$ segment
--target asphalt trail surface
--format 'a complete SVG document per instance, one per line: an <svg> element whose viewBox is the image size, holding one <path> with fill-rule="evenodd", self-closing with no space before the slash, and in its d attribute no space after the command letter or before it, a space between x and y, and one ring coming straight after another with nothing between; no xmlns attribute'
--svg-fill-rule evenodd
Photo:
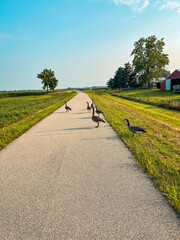
<svg viewBox="0 0 180 240"><path fill-rule="evenodd" d="M99 128L95 128L96 124L91 119L91 114L86 111L86 101L91 102L87 95L80 92L67 104L72 108L72 112L65 112L64 106L37 124L16 140L0 151L0 240L94 240L147 240L180 240L180 222L173 210L165 201L150 179L142 171L137 168L130 152L118 138L108 123L101 123Z"/></svg>

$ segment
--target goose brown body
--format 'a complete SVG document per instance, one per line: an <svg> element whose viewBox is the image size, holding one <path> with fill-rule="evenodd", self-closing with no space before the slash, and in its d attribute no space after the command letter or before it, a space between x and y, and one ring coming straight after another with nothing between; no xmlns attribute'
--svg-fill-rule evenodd
<svg viewBox="0 0 180 240"><path fill-rule="evenodd" d="M65 107L66 111L67 111L71 110L69 111L73 110L68 106L67 105L66 101L65 103Z"/></svg>
<svg viewBox="0 0 180 240"><path fill-rule="evenodd" d="M134 137L134 133L136 133L140 135L142 133L148 132L143 128L138 126L130 126L129 120L128 119L124 119L124 121L127 121L129 132L130 130L133 134Z"/></svg>
<svg viewBox="0 0 180 240"><path fill-rule="evenodd" d="M96 108L96 112L99 116L100 112L102 115L103 113L101 110L97 109L97 106Z"/></svg>
<svg viewBox="0 0 180 240"><path fill-rule="evenodd" d="M104 122L105 124L105 121L101 118L99 116L95 116L94 113L94 108L93 106L92 120L97 123L97 126L95 127L99 127L99 122Z"/></svg>

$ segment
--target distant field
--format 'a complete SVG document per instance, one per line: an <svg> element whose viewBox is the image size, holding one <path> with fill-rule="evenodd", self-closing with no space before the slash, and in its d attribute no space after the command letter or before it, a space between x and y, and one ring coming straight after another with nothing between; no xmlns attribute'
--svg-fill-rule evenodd
<svg viewBox="0 0 180 240"><path fill-rule="evenodd" d="M51 113L64 104L64 102L69 100L76 95L76 91L61 91L56 93L43 95L31 96L26 96L12 97L4 98L0 99L0 150L8 143L19 136L28 129L43 118Z"/></svg>
<svg viewBox="0 0 180 240"><path fill-rule="evenodd" d="M127 99L150 103L156 105L162 106L162 107L178 109L180 110L180 95L179 93L175 93L171 91L168 91L156 89L142 89L138 90L133 90L121 91L117 90L109 91L112 95L119 96Z"/></svg>
<svg viewBox="0 0 180 240"><path fill-rule="evenodd" d="M0 99L4 98L15 97L23 96L38 95L45 95L46 93L46 91L23 91L25 92L21 91L15 91L13 92L0 92Z"/></svg>
<svg viewBox="0 0 180 240"><path fill-rule="evenodd" d="M142 167L155 182L162 192L166 197L168 201L176 210L180 212L180 111L163 108L148 104L142 103L113 96L109 93L92 91L88 91L89 96L93 99L98 108L104 112L104 116L134 155L137 160L140 167ZM127 124L123 119L128 118L131 124L147 129L147 133L140 135L142 136L137 135L133 137L133 134L128 130Z"/></svg>

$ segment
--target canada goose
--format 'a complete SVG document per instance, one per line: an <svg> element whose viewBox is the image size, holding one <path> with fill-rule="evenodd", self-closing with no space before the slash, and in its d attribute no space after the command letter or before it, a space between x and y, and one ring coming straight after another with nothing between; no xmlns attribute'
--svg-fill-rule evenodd
<svg viewBox="0 0 180 240"><path fill-rule="evenodd" d="M94 116L94 108L93 106L92 120L97 123L96 129L98 126L99 128L99 122L104 122L105 124L105 121L101 118L98 116Z"/></svg>
<svg viewBox="0 0 180 240"><path fill-rule="evenodd" d="M141 133L148 132L146 130L140 127L136 126L130 126L129 120L128 119L124 119L124 121L127 121L129 132L130 130L133 134L134 137L134 133L136 133L140 135Z"/></svg>
<svg viewBox="0 0 180 240"><path fill-rule="evenodd" d="M65 103L65 107L66 111L72 110L69 106L68 107L66 101Z"/></svg>
<svg viewBox="0 0 180 240"><path fill-rule="evenodd" d="M91 107L89 106L89 102L87 102L87 107L88 113L90 111L91 113Z"/></svg>
<svg viewBox="0 0 180 240"><path fill-rule="evenodd" d="M97 106L96 108L96 112L99 116L100 112L102 114L104 113L102 111L97 109Z"/></svg>

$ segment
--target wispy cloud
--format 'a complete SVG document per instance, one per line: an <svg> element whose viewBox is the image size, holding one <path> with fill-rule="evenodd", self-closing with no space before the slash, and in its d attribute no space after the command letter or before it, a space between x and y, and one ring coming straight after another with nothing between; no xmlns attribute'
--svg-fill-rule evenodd
<svg viewBox="0 0 180 240"><path fill-rule="evenodd" d="M111 2L112 2L116 5L126 5L132 8L133 11L138 12L142 12L147 8L150 3L150 1L148 0L111 0Z"/></svg>
<svg viewBox="0 0 180 240"><path fill-rule="evenodd" d="M169 10L176 10L178 14L179 12L180 14L180 0L164 0L158 1L160 0L155 1L149 0L109 0L112 2L116 5L126 5L130 7L133 11L138 12L142 12L151 4L152 7L155 7L159 9L160 10L168 9Z"/></svg>
<svg viewBox="0 0 180 240"><path fill-rule="evenodd" d="M27 36L17 36L10 34L4 33L0 33L0 39L7 39L22 40L30 40L31 38Z"/></svg>
<svg viewBox="0 0 180 240"><path fill-rule="evenodd" d="M165 1L164 3L160 8L160 10L167 9L174 10L175 9L179 14L180 12L180 2L178 1Z"/></svg>

